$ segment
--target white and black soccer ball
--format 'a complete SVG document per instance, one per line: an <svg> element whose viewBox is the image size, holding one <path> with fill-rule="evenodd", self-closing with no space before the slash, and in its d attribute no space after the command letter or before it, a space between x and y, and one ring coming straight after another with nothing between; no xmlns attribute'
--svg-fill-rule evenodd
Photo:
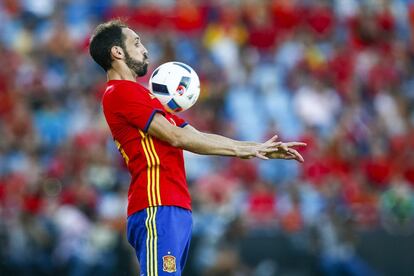
<svg viewBox="0 0 414 276"><path fill-rule="evenodd" d="M151 92L163 105L169 112L180 112L188 109L195 104L199 96L200 90L200 82L197 73L189 66L180 62L167 62L155 69L149 80L149 88Z"/></svg>

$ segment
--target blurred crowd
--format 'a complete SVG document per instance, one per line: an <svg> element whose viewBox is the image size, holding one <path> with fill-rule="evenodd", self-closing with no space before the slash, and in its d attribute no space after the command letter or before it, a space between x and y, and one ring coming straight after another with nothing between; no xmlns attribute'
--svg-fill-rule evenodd
<svg viewBox="0 0 414 276"><path fill-rule="evenodd" d="M392 235L412 235L414 228L414 5L410 0L214 0L210 1L180 0L145 1L141 0L1 0L0 8L0 275L131 275L136 272L136 260L125 238L126 203L129 175L115 147L101 111L100 99L106 84L105 74L91 59L88 52L89 36L96 25L111 18L122 18L137 31L149 52L150 72L164 62L175 60L189 64L197 71L201 80L201 95L196 105L180 115L198 129L244 140L263 141L277 133L281 140L305 141L304 164L281 160L263 161L201 156L185 152L189 188L193 195L194 241L189 263L190 275L282 275L287 269L273 259L251 262L242 255L243 240L254 237L285 237L289 246L311 261L303 275L375 275L382 271L357 254L358 238L361 233L383 229ZM137 81L147 86L149 75ZM279 244L266 244L271 249Z"/></svg>

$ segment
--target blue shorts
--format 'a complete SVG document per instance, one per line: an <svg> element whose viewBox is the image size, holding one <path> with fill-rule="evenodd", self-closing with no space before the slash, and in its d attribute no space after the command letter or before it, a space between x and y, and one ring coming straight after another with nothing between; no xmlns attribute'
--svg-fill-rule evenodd
<svg viewBox="0 0 414 276"><path fill-rule="evenodd" d="M149 207L133 214L128 217L127 228L127 237L130 244L134 247L140 266L141 275L149 276L164 275L181 275L186 262L191 238L192 222L192 211L174 206L159 206L157 207Z"/></svg>

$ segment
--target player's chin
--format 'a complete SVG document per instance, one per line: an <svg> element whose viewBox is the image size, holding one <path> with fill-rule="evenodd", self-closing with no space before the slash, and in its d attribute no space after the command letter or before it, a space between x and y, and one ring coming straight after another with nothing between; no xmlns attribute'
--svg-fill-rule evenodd
<svg viewBox="0 0 414 276"><path fill-rule="evenodd" d="M144 64L140 69L140 71L139 69L137 73L136 71L138 77L141 77L146 75L148 70L148 62Z"/></svg>

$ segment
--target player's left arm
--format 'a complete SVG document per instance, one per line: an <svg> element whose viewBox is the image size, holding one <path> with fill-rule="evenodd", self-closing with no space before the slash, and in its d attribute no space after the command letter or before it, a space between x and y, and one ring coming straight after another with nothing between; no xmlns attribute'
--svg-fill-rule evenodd
<svg viewBox="0 0 414 276"><path fill-rule="evenodd" d="M264 155L270 159L284 159L288 160L293 159L299 162L304 162L302 155L293 147L305 147L307 143L299 142L278 142L276 146L275 151L267 153L268 154ZM196 129L190 125L186 125L185 128L198 133L198 134L203 136L207 139L213 140L217 143L225 144L229 145L236 144L240 146L250 146L258 143L253 142L249 142L234 140L230 138L220 135L202 132Z"/></svg>

